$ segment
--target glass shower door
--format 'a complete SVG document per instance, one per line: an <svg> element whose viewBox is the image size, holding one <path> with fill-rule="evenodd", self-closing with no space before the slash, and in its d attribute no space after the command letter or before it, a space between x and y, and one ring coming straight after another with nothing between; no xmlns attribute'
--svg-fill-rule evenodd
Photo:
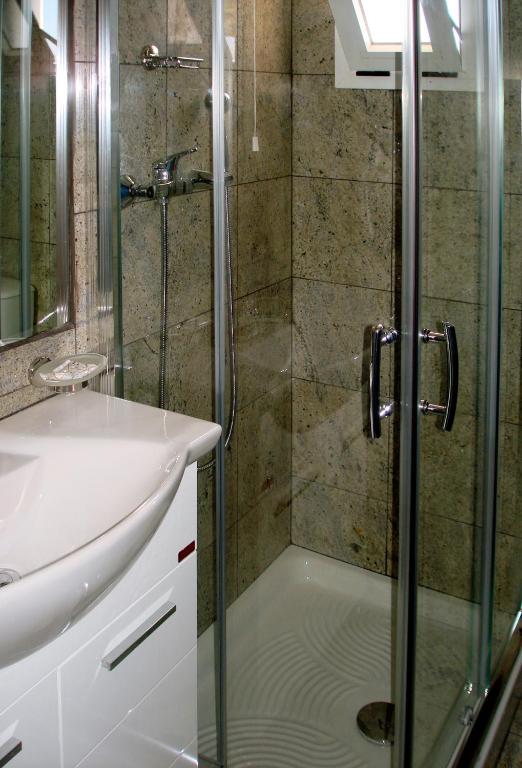
<svg viewBox="0 0 522 768"><path fill-rule="evenodd" d="M457 752L473 720L473 712L488 682L489 666L492 554L497 440L500 232L502 158L500 138L502 86L500 68L499 11L495 3L478 0L460 3L419 1L410 6L410 50L406 52L404 88L411 113L404 115L405 191L402 323L401 506L401 562L402 606L408 624L402 693L402 766L446 766ZM430 28L435 31L429 44L415 45L421 6Z"/></svg>

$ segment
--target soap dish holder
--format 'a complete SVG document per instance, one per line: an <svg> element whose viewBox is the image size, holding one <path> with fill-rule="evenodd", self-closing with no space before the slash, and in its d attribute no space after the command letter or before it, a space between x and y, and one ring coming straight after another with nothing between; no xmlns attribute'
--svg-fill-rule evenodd
<svg viewBox="0 0 522 768"><path fill-rule="evenodd" d="M29 380L32 385L39 388L45 387L64 392L75 392L80 390L94 378L107 369L107 357L97 353L80 354L70 355L52 360L45 357L36 358L32 363L28 372Z"/></svg>

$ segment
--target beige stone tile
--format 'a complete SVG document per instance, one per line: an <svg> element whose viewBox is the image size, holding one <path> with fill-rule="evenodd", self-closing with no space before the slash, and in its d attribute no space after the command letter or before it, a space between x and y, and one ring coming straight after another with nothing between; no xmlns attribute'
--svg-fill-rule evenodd
<svg viewBox="0 0 522 768"><path fill-rule="evenodd" d="M167 0L119 0L119 54L121 63L136 64L144 47L152 43L158 46L160 56L166 55L167 45Z"/></svg>
<svg viewBox="0 0 522 768"><path fill-rule="evenodd" d="M293 0L292 9L293 72L297 74L334 74L335 70L334 52L334 21L328 0Z"/></svg>
<svg viewBox="0 0 522 768"><path fill-rule="evenodd" d="M516 733L509 733L505 742L500 756L495 768L516 768L522 764L522 737Z"/></svg>
<svg viewBox="0 0 522 768"><path fill-rule="evenodd" d="M24 386L8 394L0 396L0 420L11 415L53 395L47 388L36 388L32 386Z"/></svg>
<svg viewBox="0 0 522 768"><path fill-rule="evenodd" d="M46 357L55 358L75 352L75 333L73 329L68 329L61 332L41 338L37 337L23 344L6 348L0 351L0 397L26 387L28 383L28 370L31 363L38 357Z"/></svg>
<svg viewBox="0 0 522 768"><path fill-rule="evenodd" d="M284 0L250 0L243 0L238 5L238 65L240 70L254 70L254 47L256 51L256 63L258 72L267 72L290 73L292 64L292 15L291 4ZM256 10L255 27L254 26L254 6Z"/></svg>
<svg viewBox="0 0 522 768"><path fill-rule="evenodd" d="M503 295L503 306L512 309L522 309L522 242L520 236L522 228L522 196L514 195L506 195L504 198L505 204L504 227L504 254L502 283Z"/></svg>
<svg viewBox="0 0 522 768"><path fill-rule="evenodd" d="M157 407L159 395L159 333L126 344L123 349L124 383L124 397L129 400Z"/></svg>
<svg viewBox="0 0 522 768"><path fill-rule="evenodd" d="M295 177L293 183L293 276L391 290L392 254L392 208L393 186L386 184L355 182L340 180L299 178Z"/></svg>
<svg viewBox="0 0 522 768"><path fill-rule="evenodd" d="M238 412L237 425L238 449L238 512L240 518L250 512L262 508L266 510L279 508L282 499L288 500L290 492L291 452L292 427L291 422L291 400L290 383L275 388Z"/></svg>
<svg viewBox="0 0 522 768"><path fill-rule="evenodd" d="M291 174L291 147L292 125L291 94L291 79L290 75L259 73L257 77L257 90L254 94L253 74L249 72L239 72L238 80L238 182L244 182L286 176ZM259 152L252 151L252 139L254 131L254 97L257 105L257 133L259 141Z"/></svg>
<svg viewBox="0 0 522 768"><path fill-rule="evenodd" d="M212 195L205 193L198 193L188 196L171 198L169 205L169 314L171 323L183 321L209 311L213 303L213 287L212 278L213 262L211 221L212 223Z"/></svg>
<svg viewBox="0 0 522 768"><path fill-rule="evenodd" d="M317 383L294 379L292 405L293 441L293 474L303 479L312 480L383 501L387 501L388 479L388 441L389 423L383 421L382 438L371 441L364 430L368 403L361 393Z"/></svg>
<svg viewBox="0 0 522 768"><path fill-rule="evenodd" d="M287 280L247 296L237 301L238 374L238 397L239 407L243 408L257 398L279 385L289 381L292 355L291 294L291 281Z"/></svg>
<svg viewBox="0 0 522 768"><path fill-rule="evenodd" d="M480 196L475 192L447 189L426 189L423 196L423 257L427 283L426 292L429 296L477 303L480 299L480 280L482 272L483 248L483 235L480 230L481 202Z"/></svg>
<svg viewBox="0 0 522 768"><path fill-rule="evenodd" d="M387 514L386 503L317 483L294 478L293 485L292 514L292 543L343 561L381 573L385 572L386 552L386 524Z"/></svg>
<svg viewBox="0 0 522 768"><path fill-rule="evenodd" d="M504 37L503 44L503 54L504 78L515 79L522 79L522 11L520 0L504 0L502 10L502 17Z"/></svg>
<svg viewBox="0 0 522 768"><path fill-rule="evenodd" d="M391 294L387 292L309 280L293 279L293 376L360 391L367 383L369 364L369 349L371 334L371 326L380 322L388 327L391 319ZM389 391L390 357L387 349L382 357L383 366L381 384L383 393Z"/></svg>
<svg viewBox="0 0 522 768"><path fill-rule="evenodd" d="M238 193L238 295L241 296L290 277L292 270L292 223L291 219L292 201L292 183L290 177L239 185Z"/></svg>
<svg viewBox="0 0 522 768"><path fill-rule="evenodd" d="M198 583L197 587L198 605L197 610L198 636L215 620L216 616L216 551L214 545L210 545L198 551L197 575ZM233 526L227 533L226 548L226 583L227 605L231 604L236 598L238 593L237 586L237 527Z"/></svg>
<svg viewBox="0 0 522 768"><path fill-rule="evenodd" d="M500 383L501 401L501 419L522 425L522 346L521 342L522 336L522 311L504 310L502 314L501 377Z"/></svg>
<svg viewBox="0 0 522 768"><path fill-rule="evenodd" d="M500 465L499 480L498 530L522 539L522 476L521 470L522 464L522 426L513 424L502 423L500 427L499 444Z"/></svg>
<svg viewBox="0 0 522 768"><path fill-rule="evenodd" d="M51 143L51 134L55 133L56 119L55 112L51 113L51 108L54 103L50 97L51 88L55 88L55 78L49 73L36 74L32 73L30 94L31 102L30 127L31 157L39 159L49 159L54 149L54 139Z"/></svg>
<svg viewBox="0 0 522 768"><path fill-rule="evenodd" d="M96 270L98 250L97 229L97 213L93 211L87 213L75 214L74 219L75 294L74 298L75 316L77 322L84 322L95 317L97 313L97 309L95 296L98 288L96 284Z"/></svg>
<svg viewBox="0 0 522 768"><path fill-rule="evenodd" d="M477 96L474 92L424 91L422 115L423 123L423 161L424 183L428 186L463 189L477 189L478 175Z"/></svg>
<svg viewBox="0 0 522 768"><path fill-rule="evenodd" d="M473 599L475 579L479 576L480 558L480 529L464 523L433 515L425 515L422 520L420 536L420 579L422 585L446 594L465 599Z"/></svg>
<svg viewBox="0 0 522 768"><path fill-rule="evenodd" d="M4 157L1 161L0 196L2 208L2 214L0 222L1 228L1 233L3 238L20 239L20 224L19 220L20 200L20 183L19 162L18 158Z"/></svg>
<svg viewBox="0 0 522 768"><path fill-rule="evenodd" d="M485 336L480 333L481 321L481 310L478 306L461 302L427 298L423 300L421 321L424 328L442 332L442 321L447 321L455 326L457 336L459 353L459 390L456 421L463 415L476 414L482 407L478 385L478 377L484 354ZM422 398L434 403L445 404L447 397L446 351L444 344L422 344ZM438 428L438 419L431 415L426 417L433 430Z"/></svg>
<svg viewBox="0 0 522 768"><path fill-rule="evenodd" d="M211 420L213 409L213 332L212 315L205 314L168 328L168 408L198 418Z"/></svg>
<svg viewBox="0 0 522 768"><path fill-rule="evenodd" d="M208 171L212 170L211 152L212 136L212 112L204 102L211 84L210 70L201 70L189 73L185 70L168 70L167 77L167 150L168 155L197 146L198 152L180 160L179 170L182 176L188 176L191 169L196 168Z"/></svg>
<svg viewBox="0 0 522 768"><path fill-rule="evenodd" d="M215 466L198 472L198 544L201 549L215 541L215 527L216 523L215 508L216 504L215 489ZM236 524L237 520L237 433L235 430L230 445L225 454L225 480L226 496L225 519L227 529ZM197 463L202 466L204 459Z"/></svg>
<svg viewBox="0 0 522 768"><path fill-rule="evenodd" d="M293 170L296 175L313 176L368 181L392 182L393 95L391 91L336 89L333 76L299 76L293 79Z"/></svg>
<svg viewBox="0 0 522 768"><path fill-rule="evenodd" d="M520 80L504 80L505 96L504 108L505 112L504 123L504 152L505 162L504 166L505 176L504 188L506 192L522 194L522 154L521 150L522 140L522 129L521 122L522 100L520 84Z"/></svg>
<svg viewBox="0 0 522 768"><path fill-rule="evenodd" d="M481 426L474 417L461 415L455 422L452 432L444 432L433 422L426 419L421 424L421 434L420 491L419 496L421 514L429 514L442 516L470 524L481 524L477 506L476 490L482 471L482 465L479 459Z"/></svg>
<svg viewBox="0 0 522 768"><path fill-rule="evenodd" d="M275 488L275 493L259 500L258 504L246 514L240 517L238 524L238 594L242 593L279 555L290 543L291 503L291 487L289 482Z"/></svg>
<svg viewBox="0 0 522 768"><path fill-rule="evenodd" d="M120 70L120 166L123 173L127 173L135 177L138 183L146 183L151 177L153 164L166 156L166 71L146 71L141 65L121 65Z"/></svg>
<svg viewBox="0 0 522 768"><path fill-rule="evenodd" d="M96 0L75 0L73 8L73 45L74 61L79 62L96 62L97 38L97 25Z"/></svg>
<svg viewBox="0 0 522 768"><path fill-rule="evenodd" d="M212 0L168 0L168 16L167 39L168 54L173 55L203 58L205 68L211 67L212 49ZM230 14L227 21L230 23Z"/></svg>
<svg viewBox="0 0 522 768"><path fill-rule="evenodd" d="M522 560L522 539L517 537L499 533L496 538L495 563L495 607L514 616L520 608L520 564Z"/></svg>
<svg viewBox="0 0 522 768"><path fill-rule="evenodd" d="M97 73L95 64L75 64L76 93L72 145L73 203L75 212L94 210L97 206Z"/></svg>
<svg viewBox="0 0 522 768"><path fill-rule="evenodd" d="M49 243L50 237L50 164L55 162L47 159L41 160L33 158L31 162L31 206L30 210L31 222L31 239L36 242L45 243Z"/></svg>
<svg viewBox="0 0 522 768"><path fill-rule="evenodd" d="M157 205L147 202L138 202L122 210L121 223L122 292L123 334L125 343L159 332L161 308L161 268L160 213Z"/></svg>

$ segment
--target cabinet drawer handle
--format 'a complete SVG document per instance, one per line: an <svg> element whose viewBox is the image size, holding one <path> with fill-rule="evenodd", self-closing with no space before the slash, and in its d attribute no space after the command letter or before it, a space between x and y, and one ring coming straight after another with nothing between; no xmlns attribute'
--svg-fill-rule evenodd
<svg viewBox="0 0 522 768"><path fill-rule="evenodd" d="M103 667L110 671L114 670L117 666L167 620L172 615L176 612L176 605L168 601L155 612L141 625L123 641L114 648L108 655L103 658L101 663Z"/></svg>
<svg viewBox="0 0 522 768"><path fill-rule="evenodd" d="M15 738L10 738L7 742L0 747L0 768L6 765L18 754L22 751L22 742Z"/></svg>

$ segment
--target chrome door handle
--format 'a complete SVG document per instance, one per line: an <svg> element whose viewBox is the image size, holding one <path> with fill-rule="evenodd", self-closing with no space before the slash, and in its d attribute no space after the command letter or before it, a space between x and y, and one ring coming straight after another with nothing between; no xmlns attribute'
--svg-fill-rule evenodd
<svg viewBox="0 0 522 768"><path fill-rule="evenodd" d="M457 406L459 383L459 359L457 338L455 327L447 322L443 322L443 334L426 329L422 331L422 339L425 343L444 342L446 346L447 368L448 383L446 405L433 404L426 400L421 400L420 404L421 412L426 415L430 413L439 414L443 416L441 427L443 431L452 431Z"/></svg>
<svg viewBox="0 0 522 768"><path fill-rule="evenodd" d="M393 412L394 402L389 402L381 406L380 399L381 355L381 348L391 344L397 340L399 335L398 331L394 328L385 328L381 323L372 327L371 342L371 351L369 385L369 396L370 434L373 439L381 437L381 420L390 416Z"/></svg>
<svg viewBox="0 0 522 768"><path fill-rule="evenodd" d="M102 666L111 672L129 655L155 631L172 615L176 612L176 605L168 601L156 611L142 624L123 641L119 644L106 656L101 661Z"/></svg>
<svg viewBox="0 0 522 768"><path fill-rule="evenodd" d="M0 768L6 765L18 754L22 751L22 742L15 738L11 738L6 742L0 746Z"/></svg>

